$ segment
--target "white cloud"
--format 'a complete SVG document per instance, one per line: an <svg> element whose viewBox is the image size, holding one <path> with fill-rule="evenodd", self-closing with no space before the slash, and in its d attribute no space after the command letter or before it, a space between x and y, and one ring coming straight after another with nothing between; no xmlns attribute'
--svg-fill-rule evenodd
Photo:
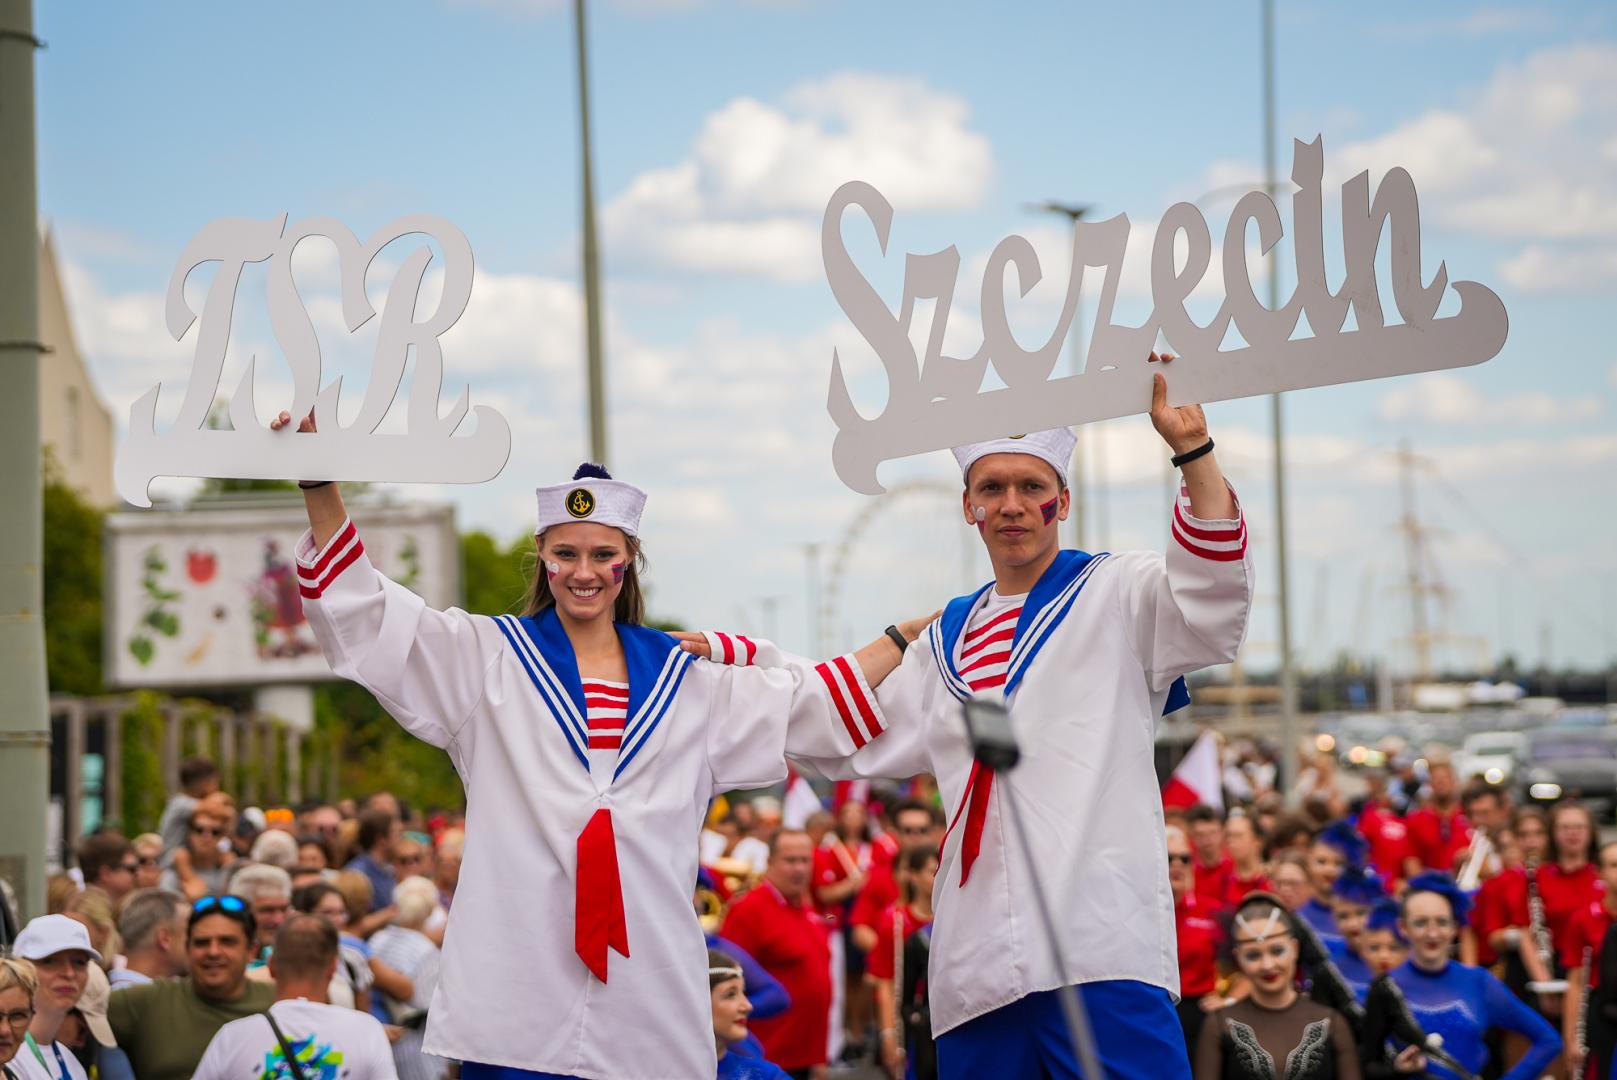
<svg viewBox="0 0 1617 1080"><path fill-rule="evenodd" d="M1530 244L1515 255L1501 262L1498 269L1504 283L1522 292L1585 293L1609 294L1612 284L1617 281L1617 246L1591 249L1543 244Z"/></svg>
<svg viewBox="0 0 1617 1080"><path fill-rule="evenodd" d="M830 196L848 178L873 182L894 205L906 210L955 209L975 205L985 193L993 170L988 139L969 129L966 103L917 79L846 72L793 88L778 105L740 97L710 115L683 161L638 175L602 212L603 229L616 258L638 258L687 270L767 275L782 281L807 281L819 274L819 219Z"/></svg>
<svg viewBox="0 0 1617 1080"><path fill-rule="evenodd" d="M1438 372L1399 382L1382 396L1378 410L1382 420L1443 425L1495 428L1499 425L1555 425L1592 417L1600 412L1600 404L1593 398L1563 399L1541 391L1495 396L1486 395L1471 381L1450 373Z"/></svg>
<svg viewBox="0 0 1617 1080"><path fill-rule="evenodd" d="M1381 24L1377 31L1384 37L1406 39L1469 37L1473 38L1504 34L1516 35L1553 29L1558 19L1550 12L1539 9L1486 6L1451 16L1420 19L1404 18Z"/></svg>

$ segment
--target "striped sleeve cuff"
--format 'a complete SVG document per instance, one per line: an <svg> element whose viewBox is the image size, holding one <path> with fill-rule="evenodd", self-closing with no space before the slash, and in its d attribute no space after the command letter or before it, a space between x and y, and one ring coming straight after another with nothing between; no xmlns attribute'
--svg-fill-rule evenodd
<svg viewBox="0 0 1617 1080"><path fill-rule="evenodd" d="M1236 518L1227 520L1206 520L1195 517L1191 511L1188 489L1182 485L1174 509L1172 528L1173 537L1180 546L1195 556L1212 561L1239 561L1245 557L1247 543L1247 530L1239 501L1231 487L1230 492L1236 507Z"/></svg>
<svg viewBox="0 0 1617 1080"><path fill-rule="evenodd" d="M751 666L755 663L758 652L757 642L745 636L713 631L704 631L712 661L735 666Z"/></svg>
<svg viewBox="0 0 1617 1080"><path fill-rule="evenodd" d="M312 532L306 531L297 543L296 554L297 572L300 594L305 599L319 600L329 586L350 566L364 554L364 546L351 519L346 521L323 549L315 550Z"/></svg>
<svg viewBox="0 0 1617 1080"><path fill-rule="evenodd" d="M882 734L884 728L875 696L868 687L851 654L847 654L820 663L815 666L815 672L825 685L832 703L856 749Z"/></svg>

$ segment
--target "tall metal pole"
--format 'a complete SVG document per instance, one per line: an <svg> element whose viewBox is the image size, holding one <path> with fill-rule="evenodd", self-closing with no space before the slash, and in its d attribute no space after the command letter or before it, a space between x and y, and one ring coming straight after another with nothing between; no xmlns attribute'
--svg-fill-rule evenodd
<svg viewBox="0 0 1617 1080"><path fill-rule="evenodd" d="M1087 550L1087 506L1085 472L1087 425L1078 425L1075 429L1076 438L1069 473L1070 513L1073 524L1075 548ZM1074 284L1075 308L1071 332L1071 356L1073 375L1083 373L1085 360L1084 354L1083 315L1081 297L1082 265L1076 270L1080 277ZM1080 221L1093 207L1086 205L1069 204L1051 200L1041 204L1029 205L1030 209L1066 216L1071 222L1075 248L1077 243L1077 232Z"/></svg>
<svg viewBox="0 0 1617 1080"><path fill-rule="evenodd" d="M825 654L824 635L824 616L819 558L820 543L804 543L803 547L805 556L807 601L809 618L808 627L813 655L820 656Z"/></svg>
<svg viewBox="0 0 1617 1080"><path fill-rule="evenodd" d="M582 255L585 292L585 316L589 405L590 457L604 466L607 462L608 450L600 305L601 303L593 183L586 47L585 0L574 0L578 73L582 175Z"/></svg>
<svg viewBox="0 0 1617 1080"><path fill-rule="evenodd" d="M1289 596L1282 395L1276 392L1271 399L1276 556L1279 615L1281 742L1280 774L1282 790L1289 793L1294 787L1297 749L1297 690L1293 662ZM1272 198L1276 197L1275 96L1274 0L1262 0L1263 26L1262 30L1264 113L1264 150L1267 190ZM1278 245L1269 254L1268 304L1271 310L1280 309Z"/></svg>
<svg viewBox="0 0 1617 1080"><path fill-rule="evenodd" d="M42 488L39 414L39 334L38 231L35 144L34 53L40 42L34 37L31 0L0 0L0 383L6 390L0 397L0 501L6 512L0 515L0 823L0 876L12 883L24 918L44 912L46 823L50 733L42 609Z"/></svg>

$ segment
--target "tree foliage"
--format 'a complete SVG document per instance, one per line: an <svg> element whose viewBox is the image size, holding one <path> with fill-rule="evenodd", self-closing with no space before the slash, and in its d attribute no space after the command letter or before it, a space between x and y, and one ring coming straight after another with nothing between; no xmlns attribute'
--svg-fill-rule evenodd
<svg viewBox="0 0 1617 1080"><path fill-rule="evenodd" d="M90 696L103 692L102 663L103 512L86 502L73 488L65 484L47 456L43 487L43 612L49 689L53 692Z"/></svg>

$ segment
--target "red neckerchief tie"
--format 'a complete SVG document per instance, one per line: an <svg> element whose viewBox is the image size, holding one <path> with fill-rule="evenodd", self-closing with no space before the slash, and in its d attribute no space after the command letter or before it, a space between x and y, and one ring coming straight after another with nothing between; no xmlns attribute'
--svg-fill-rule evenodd
<svg viewBox="0 0 1617 1080"><path fill-rule="evenodd" d="M967 882L973 865L980 851L982 835L993 787L994 771L974 761L969 775L961 808L957 809L955 819L950 826L951 831L959 821L961 810L965 812L965 822L960 852L961 872L959 885L963 887Z"/></svg>
<svg viewBox="0 0 1617 1080"><path fill-rule="evenodd" d="M615 840L610 810L602 808L596 810L578 839L575 897L575 950L588 969L603 983L607 981L609 947L627 958L629 954L625 911L615 847Z"/></svg>

